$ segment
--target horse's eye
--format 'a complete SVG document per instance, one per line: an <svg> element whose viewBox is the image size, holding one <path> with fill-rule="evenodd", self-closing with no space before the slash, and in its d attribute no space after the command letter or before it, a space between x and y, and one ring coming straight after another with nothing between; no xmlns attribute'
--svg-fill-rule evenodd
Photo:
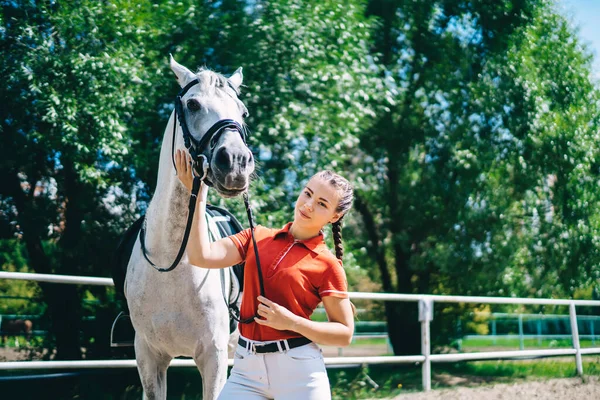
<svg viewBox="0 0 600 400"><path fill-rule="evenodd" d="M187 106L190 111L196 111L200 110L201 106L199 102L195 99L189 99L187 102Z"/></svg>

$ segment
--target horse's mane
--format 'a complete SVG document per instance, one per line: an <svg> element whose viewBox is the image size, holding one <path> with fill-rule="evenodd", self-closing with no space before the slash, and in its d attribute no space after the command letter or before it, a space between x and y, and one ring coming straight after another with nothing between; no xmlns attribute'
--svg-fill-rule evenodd
<svg viewBox="0 0 600 400"><path fill-rule="evenodd" d="M242 112L247 115L247 109L243 102L239 98L240 93L239 89L230 84L228 78L217 72L213 71L206 67L202 67L195 73L200 82L200 87L202 91L208 91L213 90L218 93L220 91L232 97L235 101ZM244 121L241 125L245 126Z"/></svg>
<svg viewBox="0 0 600 400"><path fill-rule="evenodd" d="M228 89L232 90L236 97L240 95L239 90L229 84L228 78L221 74L210 69L206 67L202 67L197 71L196 76L199 78L202 91L203 90L209 90L213 88L222 90L226 92Z"/></svg>

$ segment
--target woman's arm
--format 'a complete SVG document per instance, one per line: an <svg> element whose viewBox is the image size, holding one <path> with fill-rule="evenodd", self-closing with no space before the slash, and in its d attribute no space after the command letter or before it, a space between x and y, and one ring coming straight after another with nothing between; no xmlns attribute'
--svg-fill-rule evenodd
<svg viewBox="0 0 600 400"><path fill-rule="evenodd" d="M202 182L197 198L196 211L197 215L193 220L190 235L186 249L189 261L193 265L205 268L209 268L216 269L229 267L240 263L242 259L237 248L231 239L227 238L223 238L211 243L208 236L208 229L205 215L208 189L207 185ZM181 182L191 191L193 180L193 175L191 163L191 157L185 152L177 150L175 157L177 169L177 175Z"/></svg>
<svg viewBox="0 0 600 400"><path fill-rule="evenodd" d="M298 333L314 342L321 344L341 347L348 346L351 342L354 330L354 317L349 299L343 299L331 296L327 296L322 298L323 303L328 317L329 322L319 322L300 317L283 307L259 295L258 299L261 303L258 308L258 314L264 319L254 318L257 323L280 330L290 330Z"/></svg>

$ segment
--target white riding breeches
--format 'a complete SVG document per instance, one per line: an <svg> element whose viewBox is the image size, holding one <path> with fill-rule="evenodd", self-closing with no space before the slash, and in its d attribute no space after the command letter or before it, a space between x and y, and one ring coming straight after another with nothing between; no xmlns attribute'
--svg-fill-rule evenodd
<svg viewBox="0 0 600 400"><path fill-rule="evenodd" d="M331 395L329 382L321 350L314 342L288 350L283 349L279 352L259 354L252 351L252 343L260 344L268 342L254 342L244 338L250 345L245 348L238 344L234 357L234 364L226 384L218 398L220 400L246 399L251 400L273 399L278 400L331 400Z"/></svg>

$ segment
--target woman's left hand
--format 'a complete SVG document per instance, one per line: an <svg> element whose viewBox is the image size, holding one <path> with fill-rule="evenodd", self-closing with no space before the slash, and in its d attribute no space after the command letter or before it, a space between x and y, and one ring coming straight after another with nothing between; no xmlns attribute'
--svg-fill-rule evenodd
<svg viewBox="0 0 600 400"><path fill-rule="evenodd" d="M270 327L277 330L294 330L295 322L298 317L286 308L262 296L257 297L260 303L258 307L258 315L262 317L263 319L256 317L254 319L258 324Z"/></svg>

